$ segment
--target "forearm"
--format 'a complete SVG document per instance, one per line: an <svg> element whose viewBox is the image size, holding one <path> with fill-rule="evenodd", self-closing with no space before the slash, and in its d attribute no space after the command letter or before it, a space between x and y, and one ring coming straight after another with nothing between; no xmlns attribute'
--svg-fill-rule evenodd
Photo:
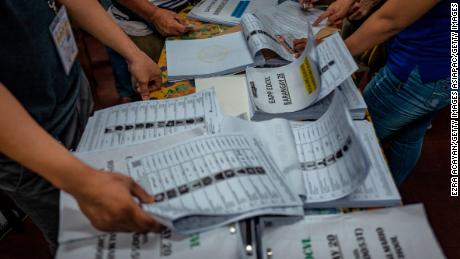
<svg viewBox="0 0 460 259"><path fill-rule="evenodd" d="M9 91L0 83L0 112L3 116L0 116L0 153L1 153L16 161L45 178L58 188L68 191L72 191L70 184L77 186L80 181L86 174L91 173L93 169L81 162L73 156L60 144L48 134L35 122L21 105Z"/></svg>
<svg viewBox="0 0 460 259"><path fill-rule="evenodd" d="M120 3L147 21L151 20L152 17L159 8L151 3L147 0L118 0L119 4Z"/></svg>
<svg viewBox="0 0 460 259"><path fill-rule="evenodd" d="M416 0L406 0L402 1L398 0L387 0L385 4L370 17L365 22L359 29L348 38L347 38L345 42L352 55L357 55L390 38L404 29L413 23L421 17L438 3L438 0L428 0L424 1Z"/></svg>
<svg viewBox="0 0 460 259"><path fill-rule="evenodd" d="M141 52L133 42L129 38L115 23L96 0L59 0L67 9L73 20L82 28L98 39L104 44L115 50L129 62L134 60Z"/></svg>
<svg viewBox="0 0 460 259"><path fill-rule="evenodd" d="M394 22L386 19L382 19L375 17L371 16L358 30L345 40L345 42L352 55L354 56L358 55L371 48L381 43L390 38L403 29L395 26Z"/></svg>

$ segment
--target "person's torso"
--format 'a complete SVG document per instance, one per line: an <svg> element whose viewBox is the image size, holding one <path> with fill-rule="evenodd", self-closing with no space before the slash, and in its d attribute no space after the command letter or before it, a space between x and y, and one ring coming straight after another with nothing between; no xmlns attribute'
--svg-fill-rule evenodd
<svg viewBox="0 0 460 259"><path fill-rule="evenodd" d="M427 13L411 25L399 33L389 42L388 50L388 65L392 72L401 80L406 80L412 70L417 66L424 82L429 82L445 78L450 75L450 44L450 1L441 1Z"/></svg>
<svg viewBox="0 0 460 259"><path fill-rule="evenodd" d="M57 137L65 127L72 114L79 92L78 82L80 70L79 64L75 63L67 76L65 72L49 29L51 23L55 16L54 10L50 9L46 0L1 0L0 8L0 81L6 86L25 108L34 119L53 136Z"/></svg>

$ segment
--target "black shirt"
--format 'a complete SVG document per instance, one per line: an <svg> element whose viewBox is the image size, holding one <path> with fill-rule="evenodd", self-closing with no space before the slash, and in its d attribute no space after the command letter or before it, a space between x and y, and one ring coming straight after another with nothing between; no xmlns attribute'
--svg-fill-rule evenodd
<svg viewBox="0 0 460 259"><path fill-rule="evenodd" d="M74 64L69 74L66 75L51 35L49 27L55 16L54 11L49 8L46 0L0 0L0 80L19 101L36 121L54 137L59 136L71 118L79 92L79 78L80 68L78 63Z"/></svg>

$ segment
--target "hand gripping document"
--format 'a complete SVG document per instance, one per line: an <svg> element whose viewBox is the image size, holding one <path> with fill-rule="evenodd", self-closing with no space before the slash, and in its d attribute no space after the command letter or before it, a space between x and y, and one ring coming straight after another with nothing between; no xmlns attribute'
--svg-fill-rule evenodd
<svg viewBox="0 0 460 259"><path fill-rule="evenodd" d="M345 45L339 34L335 33L317 46L310 40L301 56L291 63L283 67L271 68L246 68L246 74L249 88L255 111L259 111L267 113L284 113L302 110L312 105L328 95L337 87L351 76L353 72L357 70L357 66ZM309 28L309 39L314 39L311 26Z"/></svg>

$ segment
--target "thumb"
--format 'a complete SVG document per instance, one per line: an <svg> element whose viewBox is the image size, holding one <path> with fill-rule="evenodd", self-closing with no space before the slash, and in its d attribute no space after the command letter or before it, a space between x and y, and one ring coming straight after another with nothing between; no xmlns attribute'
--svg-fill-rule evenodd
<svg viewBox="0 0 460 259"><path fill-rule="evenodd" d="M152 203L155 201L154 197L147 193L140 185L133 181L131 187L131 194L137 198L143 203Z"/></svg>
<svg viewBox="0 0 460 259"><path fill-rule="evenodd" d="M142 82L138 81L137 84L137 91L141 96L142 100L148 100L149 98L149 93L148 82Z"/></svg>

